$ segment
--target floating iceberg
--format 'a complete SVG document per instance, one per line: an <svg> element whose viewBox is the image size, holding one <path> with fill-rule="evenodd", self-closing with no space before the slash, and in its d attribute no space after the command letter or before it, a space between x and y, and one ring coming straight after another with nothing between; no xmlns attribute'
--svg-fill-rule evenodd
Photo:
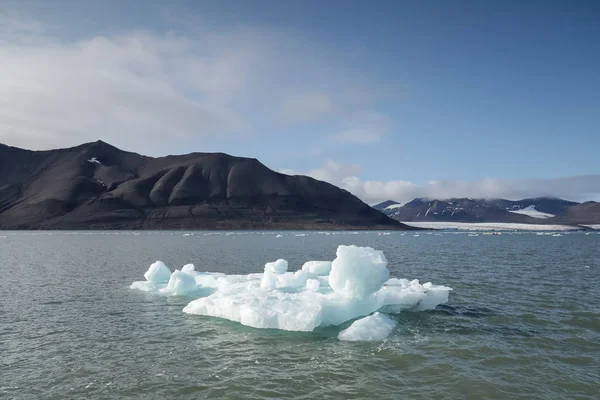
<svg viewBox="0 0 600 400"><path fill-rule="evenodd" d="M420 311L434 308L439 304L447 302L450 288L429 283L421 284L416 280L389 278L388 261L382 252L368 247L338 246L335 261L310 261L294 272L288 271L288 262L282 259L264 264L264 272L245 275L227 275L222 273L198 272L191 263L172 273L162 262L156 261L145 274L146 281L134 282L130 288L171 295L204 296L192 301L182 310L186 313L223 318L256 328L269 328L293 331L313 331L316 327L336 325L362 317L371 316L355 322L344 336L348 338L365 336L360 333L364 326L380 326L377 331L385 332L390 325L385 316L373 312L398 313L405 310Z"/></svg>

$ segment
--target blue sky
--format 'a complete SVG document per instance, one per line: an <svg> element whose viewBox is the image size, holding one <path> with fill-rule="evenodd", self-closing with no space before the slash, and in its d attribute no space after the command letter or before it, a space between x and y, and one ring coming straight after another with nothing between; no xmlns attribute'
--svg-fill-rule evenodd
<svg viewBox="0 0 600 400"><path fill-rule="evenodd" d="M307 173L346 188L370 203L386 199L409 200L413 196L519 196L556 195L578 200L599 199L598 154L600 144L600 2L536 1L521 2L441 1L317 2L249 1L177 1L171 2L119 1L1 1L0 6L0 60L0 118L0 142L35 149L69 146L99 138L125 149L152 155L198 151L218 151L257 158L273 169L293 173Z"/></svg>

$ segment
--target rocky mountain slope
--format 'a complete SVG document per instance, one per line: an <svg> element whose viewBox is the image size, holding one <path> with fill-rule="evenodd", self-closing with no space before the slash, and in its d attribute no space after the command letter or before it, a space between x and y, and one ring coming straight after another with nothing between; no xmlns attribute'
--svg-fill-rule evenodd
<svg viewBox="0 0 600 400"><path fill-rule="evenodd" d="M515 201L502 199L482 199L460 198L441 200L417 198L404 204L388 200L373 207L400 221L443 222L491 222L514 223L551 224L597 224L600 220L600 203L592 202L578 203L555 198L542 197L519 200Z"/></svg>
<svg viewBox="0 0 600 400"><path fill-rule="evenodd" d="M411 229L370 207L348 192L327 183L304 176L289 176L272 171L255 159L235 157L221 153L200 153L154 158L120 150L101 141L70 148L46 151L32 151L0 145L0 229Z"/></svg>

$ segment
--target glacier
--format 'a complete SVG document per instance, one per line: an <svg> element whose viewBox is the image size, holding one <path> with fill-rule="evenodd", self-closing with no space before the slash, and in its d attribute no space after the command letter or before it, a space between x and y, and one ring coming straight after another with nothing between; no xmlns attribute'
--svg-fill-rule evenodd
<svg viewBox="0 0 600 400"><path fill-rule="evenodd" d="M447 302L451 288L426 282L422 284L417 280L390 278L387 260L383 252L369 247L348 246L342 245L337 248L336 257L333 261L308 261L297 271L288 271L288 262L282 259L266 263L263 272L244 275L231 275L215 272L198 272L192 263L172 272L160 261L153 263L144 275L146 280L132 283L130 287L134 289L166 295L190 296L196 298L183 308L184 313L227 319L250 327L291 331L313 331L316 327L335 326L360 318L339 339L348 340L362 340L364 331L380 332L375 337L387 337L392 330L390 320L385 314L395 314L404 311L419 311L428 310Z"/></svg>

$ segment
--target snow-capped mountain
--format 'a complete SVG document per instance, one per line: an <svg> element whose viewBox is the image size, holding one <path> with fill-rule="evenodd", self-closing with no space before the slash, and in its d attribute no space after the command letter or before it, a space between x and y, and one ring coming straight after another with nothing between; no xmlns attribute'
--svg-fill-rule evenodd
<svg viewBox="0 0 600 400"><path fill-rule="evenodd" d="M404 204L389 200L373 207L400 221L445 222L495 222L544 224L549 223L584 224L591 224L600 222L600 203L591 202L579 203L556 198L543 197L519 200L458 198L444 200L417 198Z"/></svg>

